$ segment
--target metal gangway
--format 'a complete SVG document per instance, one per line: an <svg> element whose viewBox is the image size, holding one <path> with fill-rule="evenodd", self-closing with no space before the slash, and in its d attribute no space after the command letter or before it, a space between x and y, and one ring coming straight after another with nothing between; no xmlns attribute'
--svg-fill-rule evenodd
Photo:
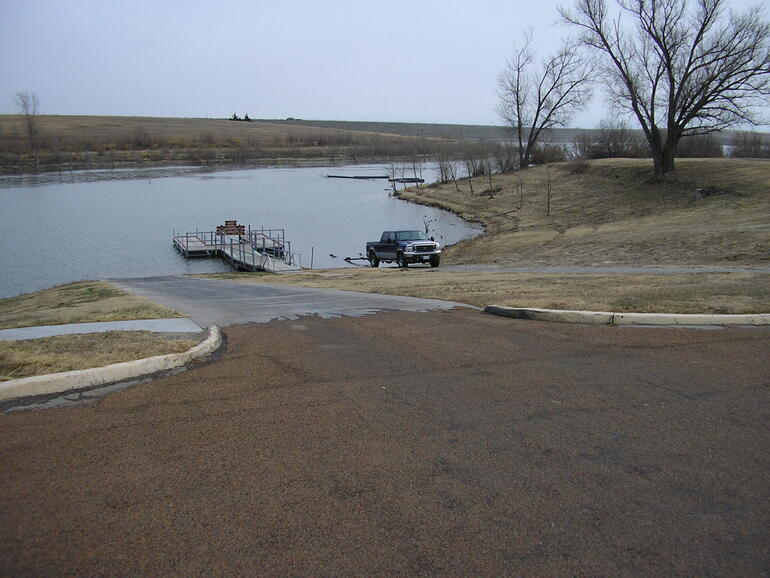
<svg viewBox="0 0 770 578"><path fill-rule="evenodd" d="M186 258L215 256L225 260L238 270L253 271L264 271L276 273L302 270L301 255L291 251L290 242L285 240L285 229L255 229L239 226L237 233L232 229L226 230L200 231L182 233L172 232L173 246Z"/></svg>

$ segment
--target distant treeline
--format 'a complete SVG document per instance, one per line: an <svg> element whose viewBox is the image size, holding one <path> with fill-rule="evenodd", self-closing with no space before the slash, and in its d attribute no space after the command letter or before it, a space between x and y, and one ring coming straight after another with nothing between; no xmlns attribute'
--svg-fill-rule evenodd
<svg viewBox="0 0 770 578"><path fill-rule="evenodd" d="M459 176L507 172L518 169L516 145L510 141L511 132L502 127L483 126L288 120L278 121L253 120L246 116L237 119L250 122L228 122L236 119L164 119L121 117L38 117L38 130L32 140L25 131L21 116L0 114L0 173L8 174L44 170L65 170L171 164L226 165L246 165L282 162L423 162L427 160L453 162ZM570 160L616 157L647 157L649 153L640 132L619 124L605 123L596 129L568 129L552 131L541 140L532 157L533 164ZM685 157L770 157L770 134L730 131L683 139L678 154Z"/></svg>

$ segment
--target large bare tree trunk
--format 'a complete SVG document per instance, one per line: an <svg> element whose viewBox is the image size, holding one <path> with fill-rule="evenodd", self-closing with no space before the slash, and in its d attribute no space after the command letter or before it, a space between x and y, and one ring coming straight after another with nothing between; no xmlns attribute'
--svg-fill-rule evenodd
<svg viewBox="0 0 770 578"><path fill-rule="evenodd" d="M653 158L655 174L657 176L662 176L675 170L675 159L678 146L681 136L680 131L674 129L665 135L665 140L661 139L660 133L658 133L657 138L650 139L650 147Z"/></svg>
<svg viewBox="0 0 770 578"><path fill-rule="evenodd" d="M656 176L662 176L675 170L675 159L676 147L670 146L667 142L662 148L652 148L652 154L654 165L654 171Z"/></svg>
<svg viewBox="0 0 770 578"><path fill-rule="evenodd" d="M663 149L661 161L661 170L660 175L666 174L675 170L675 165L676 144L666 142Z"/></svg>

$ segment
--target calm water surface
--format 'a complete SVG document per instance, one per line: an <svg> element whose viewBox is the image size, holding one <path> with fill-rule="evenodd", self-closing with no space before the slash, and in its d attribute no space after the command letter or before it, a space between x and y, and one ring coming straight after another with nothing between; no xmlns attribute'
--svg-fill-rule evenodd
<svg viewBox="0 0 770 578"><path fill-rule="evenodd" d="M445 211L400 201L388 195L387 182L324 178L328 174L365 175L388 173L384 165L360 165L346 167L265 168L159 177L169 171L98 171L64 175L65 182L42 182L38 179L3 178L0 187L0 297L7 297L77 280L226 271L232 270L217 259L186 260L171 247L171 231L211 230L228 218L253 227L284 228L293 251L302 253L302 265L309 268L312 247L314 268L346 266L342 258L363 253L365 242L378 239L383 229L423 229L426 220L435 239L445 245L479 234L482 230ZM422 175L428 180L435 176L429 170Z"/></svg>

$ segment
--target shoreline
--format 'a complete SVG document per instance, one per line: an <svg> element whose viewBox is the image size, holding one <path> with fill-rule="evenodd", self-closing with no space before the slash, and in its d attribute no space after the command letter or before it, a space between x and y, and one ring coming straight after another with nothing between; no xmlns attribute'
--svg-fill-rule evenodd
<svg viewBox="0 0 770 578"><path fill-rule="evenodd" d="M91 163L87 166L64 169L50 165L37 171L29 172L1 172L4 167L0 167L0 186L7 182L39 179L43 182L58 182L66 175L85 175L97 173L126 174L133 172L142 173L167 171L168 174L162 174L158 177L177 176L192 173L202 173L269 168L287 168L340 167L373 164L406 163L406 159L395 160L391 159L384 160L376 158L361 160L323 160L311 158L282 158L250 161L246 163L230 162L219 162L212 164L204 164L197 162L186 163L178 161L138 162L115 163L113 162ZM144 174L134 177L129 176L126 178L143 178ZM57 174L59 178L53 178Z"/></svg>

